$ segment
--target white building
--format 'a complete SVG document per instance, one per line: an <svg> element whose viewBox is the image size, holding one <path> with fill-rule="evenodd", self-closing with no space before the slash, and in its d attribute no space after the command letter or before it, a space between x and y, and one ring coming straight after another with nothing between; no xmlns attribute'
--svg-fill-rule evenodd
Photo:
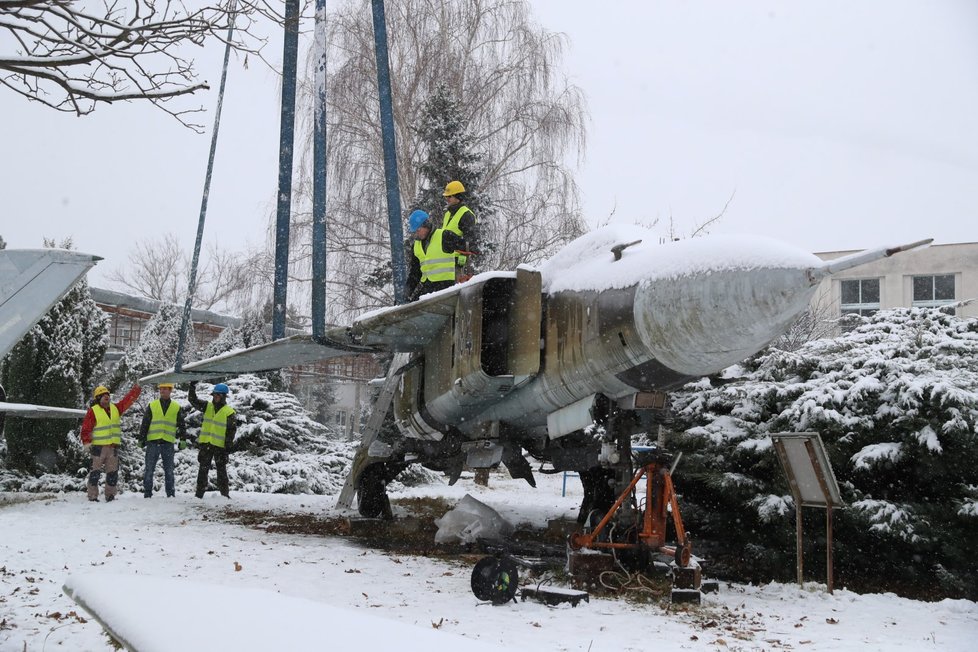
<svg viewBox="0 0 978 652"><path fill-rule="evenodd" d="M914 251L902 253L840 273L822 282L813 300L813 311L822 310L830 317L852 314L869 315L879 310L898 307L932 307L973 299L977 301L957 308L955 313L961 316L978 317L978 242L934 245ZM823 260L833 260L859 250L815 253Z"/></svg>

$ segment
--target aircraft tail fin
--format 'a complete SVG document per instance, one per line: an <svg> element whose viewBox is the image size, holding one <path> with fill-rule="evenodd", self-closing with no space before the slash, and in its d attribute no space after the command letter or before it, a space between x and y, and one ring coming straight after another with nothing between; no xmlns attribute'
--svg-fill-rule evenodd
<svg viewBox="0 0 978 652"><path fill-rule="evenodd" d="M17 250L0 250L0 357L7 354L17 343L50 309L101 257L60 249Z"/></svg>

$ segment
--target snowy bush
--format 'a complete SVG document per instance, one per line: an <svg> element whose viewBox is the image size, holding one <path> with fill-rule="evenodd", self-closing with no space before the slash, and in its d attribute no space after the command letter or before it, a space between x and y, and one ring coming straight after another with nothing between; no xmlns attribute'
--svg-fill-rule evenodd
<svg viewBox="0 0 978 652"><path fill-rule="evenodd" d="M978 483L978 319L959 318L938 310L898 309L880 312L844 336L811 342L792 352L769 350L742 365L739 379L717 383L700 379L672 395L678 422L669 446L685 453L675 481L691 516L687 527L703 537L723 541L732 552L726 562L731 569L738 563L735 551L759 545L771 552L767 559L782 558L794 548L794 509L783 472L771 448L771 432L820 432L848 508L836 512L837 578L851 586L860 582L871 588L898 588L914 585L921 593L946 591L950 587L966 587L953 594L978 598L978 574L969 548L978 537L975 487ZM805 509L808 569L825 577L819 566L823 510ZM768 568L771 575L789 580L794 566ZM751 555L755 563L765 563L765 557Z"/></svg>

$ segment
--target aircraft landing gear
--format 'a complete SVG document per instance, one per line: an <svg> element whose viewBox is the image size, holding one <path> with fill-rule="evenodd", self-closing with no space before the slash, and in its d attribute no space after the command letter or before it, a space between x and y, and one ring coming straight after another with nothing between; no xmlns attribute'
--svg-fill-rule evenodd
<svg viewBox="0 0 978 652"><path fill-rule="evenodd" d="M614 486L615 474L613 470L597 467L587 470L583 470L579 473L584 493L577 520L580 525L596 525L608 511L614 503L617 496Z"/></svg>
<svg viewBox="0 0 978 652"><path fill-rule="evenodd" d="M403 465L391 465L384 463L377 463L368 466L363 470L357 481L358 511L360 515L369 518L382 518L386 520L392 520L393 516L390 503L386 489L387 484L403 469Z"/></svg>

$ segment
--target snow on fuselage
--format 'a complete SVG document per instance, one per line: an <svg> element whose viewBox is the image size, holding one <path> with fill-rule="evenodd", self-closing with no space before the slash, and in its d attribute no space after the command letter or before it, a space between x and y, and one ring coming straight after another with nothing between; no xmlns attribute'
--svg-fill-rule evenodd
<svg viewBox="0 0 978 652"><path fill-rule="evenodd" d="M779 336L808 305L820 278L822 262L815 256L766 238L714 236L657 245L655 235L642 227L605 227L578 238L541 267L545 304L544 359L541 371L533 380L481 414L478 421L495 420L528 426L543 424L547 415L596 393L619 399L639 391L667 390L745 359ZM617 261L612 247L629 243Z"/></svg>

